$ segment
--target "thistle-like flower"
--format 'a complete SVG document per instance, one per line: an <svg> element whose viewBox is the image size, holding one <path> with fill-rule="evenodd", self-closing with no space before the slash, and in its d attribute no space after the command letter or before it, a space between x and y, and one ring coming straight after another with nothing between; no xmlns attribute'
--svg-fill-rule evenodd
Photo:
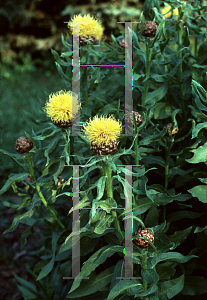
<svg viewBox="0 0 207 300"><path fill-rule="evenodd" d="M73 35L73 22L78 22L79 24L79 28L80 44L86 45L87 44L87 40L91 41L93 44L97 44L101 38L103 34L104 28L101 24L101 22L94 17L89 14L83 16L82 17L81 14L74 16L68 24L68 29L69 27Z"/></svg>
<svg viewBox="0 0 207 300"><path fill-rule="evenodd" d="M60 91L55 93L50 94L49 97L49 101L48 101L43 109L51 119L56 126L62 128L67 128L72 126L76 121L77 115L81 106L81 105L78 100L78 95L77 95L71 91L64 91Z"/></svg>
<svg viewBox="0 0 207 300"><path fill-rule="evenodd" d="M122 131L122 125L120 121L114 120L116 119L112 116L106 117L108 116L102 116L100 117L96 116L86 124L83 125L85 132L86 135L88 139L91 143L91 150L95 153L100 155L104 155L111 154L117 151L117 148L118 144L117 140L120 135Z"/></svg>

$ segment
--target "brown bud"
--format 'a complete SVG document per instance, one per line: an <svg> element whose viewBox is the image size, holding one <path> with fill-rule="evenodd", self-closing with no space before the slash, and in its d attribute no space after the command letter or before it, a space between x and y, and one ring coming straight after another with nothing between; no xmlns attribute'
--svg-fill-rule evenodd
<svg viewBox="0 0 207 300"><path fill-rule="evenodd" d="M33 144L31 140L28 137L22 136L20 137L16 140L16 151L21 154L28 152L33 148Z"/></svg>
<svg viewBox="0 0 207 300"><path fill-rule="evenodd" d="M136 124L137 122L137 127L139 127L143 122L141 115L139 113L132 110L132 111L127 113L125 119L126 126L130 126L134 127L133 124L133 113L135 114Z"/></svg>
<svg viewBox="0 0 207 300"><path fill-rule="evenodd" d="M125 40L126 39L123 39L119 41L119 46L123 48L128 48L128 46Z"/></svg>
<svg viewBox="0 0 207 300"><path fill-rule="evenodd" d="M147 26L143 32L142 33L143 36L146 37L154 37L156 35L157 29L158 27L156 23L152 21L148 21L144 23L141 28L143 28L146 24Z"/></svg>
<svg viewBox="0 0 207 300"><path fill-rule="evenodd" d="M150 240L153 245L154 243L154 237L152 231L147 228L142 228L138 229L138 230L134 232L134 236L138 235L142 237L144 237ZM133 240L136 245L140 248L142 249L146 248L150 246L150 243L146 240L141 238L137 238Z"/></svg>

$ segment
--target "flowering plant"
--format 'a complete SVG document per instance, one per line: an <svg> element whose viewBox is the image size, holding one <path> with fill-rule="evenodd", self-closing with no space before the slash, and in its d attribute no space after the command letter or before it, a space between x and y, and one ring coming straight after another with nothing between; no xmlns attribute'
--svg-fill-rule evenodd
<svg viewBox="0 0 207 300"><path fill-rule="evenodd" d="M173 16L168 18L160 9L158 1L146 1L148 7L151 2L157 7L152 9L154 17L149 20L149 15L144 9L135 28L126 30L125 36L112 37L112 43L99 42L104 30L100 22L89 16L76 16L71 20L79 23L79 33L78 40L83 42L80 48L80 74L73 72L76 66L71 57L73 53L69 35L62 40L67 51L59 55L56 51L52 50L58 71L66 84L67 90L51 94L44 108L45 114L53 121L44 128L40 128L39 132L17 139L16 146L17 155L2 151L25 169L22 174L12 174L0 191L3 195L11 186L18 195L23 196L22 203L16 208L24 210L22 214L15 217L11 226L4 233L13 232L20 222L28 223L29 229L23 234L22 247L26 244L27 235L32 234L35 223L44 224L44 234L39 252L40 260L34 269L33 274L40 287L33 286L29 288L23 279L16 278L26 296L29 289L31 299L74 299L118 299L129 300L133 298L146 299L171 299L176 296L205 294L206 290L205 265L201 273L196 272L200 262L201 248L192 243L192 238L199 246L206 237L205 233L206 183L206 154L207 140L203 130L206 126L206 83L204 79L206 60L206 33L203 29L207 17L204 8L201 4L190 1L184 5L182 1L164 1L178 9L178 22L174 22ZM196 26L192 25L194 17L188 13L188 9L202 17ZM73 128L78 125L81 129L73 136ZM132 69L131 41L133 45L133 74ZM95 60L102 64L102 68L93 65ZM199 232L202 236L198 243L195 237ZM195 39L194 49L191 48L191 37ZM188 19L185 27L182 21L184 16ZM72 90L77 89L80 77L80 89L77 93ZM129 98L133 90L133 106ZM108 68L109 63L118 67ZM16 186L21 181L25 186ZM73 30L72 21L68 26ZM204 184L198 186L198 180ZM197 74L202 73L203 79Z"/></svg>

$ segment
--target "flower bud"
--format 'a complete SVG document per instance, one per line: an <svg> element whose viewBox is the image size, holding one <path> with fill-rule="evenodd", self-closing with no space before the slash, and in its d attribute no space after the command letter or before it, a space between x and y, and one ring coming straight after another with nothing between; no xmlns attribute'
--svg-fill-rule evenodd
<svg viewBox="0 0 207 300"><path fill-rule="evenodd" d="M119 46L123 48L128 48L128 46L125 40L126 39L123 39L119 41Z"/></svg>
<svg viewBox="0 0 207 300"><path fill-rule="evenodd" d="M142 33L143 36L145 37L149 37L151 38L155 36L157 31L158 26L157 25L155 22L152 21L148 21L144 23L141 28L142 28L146 25L148 26L145 29Z"/></svg>
<svg viewBox="0 0 207 300"><path fill-rule="evenodd" d="M139 127L143 122L143 121L140 114L139 113L132 110L132 111L126 114L125 121L126 126L130 126L134 127L133 124L133 113L135 114L136 124L137 122L137 127Z"/></svg>
<svg viewBox="0 0 207 300"><path fill-rule="evenodd" d="M16 141L16 151L21 154L28 152L33 148L33 143L28 137L23 136L19 137Z"/></svg>
<svg viewBox="0 0 207 300"><path fill-rule="evenodd" d="M167 134L170 135L170 130L172 123L170 123L164 126L167 128ZM176 133L177 133L177 129L175 125L172 131L172 135Z"/></svg>
<svg viewBox="0 0 207 300"><path fill-rule="evenodd" d="M142 228L138 229L138 230L134 232L134 236L138 235L142 237L144 237L150 240L153 245L154 243L154 237L152 231L147 228ZM140 248L142 248L140 249L146 248L150 246L150 243L146 240L141 238L137 238L133 240L136 245Z"/></svg>

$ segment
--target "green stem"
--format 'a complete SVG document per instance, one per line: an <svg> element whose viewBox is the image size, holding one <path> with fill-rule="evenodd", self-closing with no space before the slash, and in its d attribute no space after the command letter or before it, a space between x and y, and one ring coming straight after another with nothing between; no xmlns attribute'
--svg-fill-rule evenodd
<svg viewBox="0 0 207 300"><path fill-rule="evenodd" d="M50 212L54 218L58 223L62 229L65 229L65 227L57 217L54 212L49 206L42 193L40 189L40 187L37 183L37 180L35 176L32 161L30 155L30 153L26 153L25 152L24 157L28 165L30 173L32 177L33 181L35 185L35 187L39 195L42 202L45 206Z"/></svg>
<svg viewBox="0 0 207 300"><path fill-rule="evenodd" d="M150 68L151 60L152 48L149 48L148 42L147 41L146 48L146 76L149 76L150 74ZM142 100L142 106L146 105L145 104L147 94L148 90L149 82L149 78L145 81L144 92ZM143 112L143 107L142 109L142 114Z"/></svg>
<svg viewBox="0 0 207 300"><path fill-rule="evenodd" d="M143 266L143 270L146 271L147 267L147 253L144 253L142 259ZM147 289L147 282L143 277L143 283L144 291L148 290Z"/></svg>
<svg viewBox="0 0 207 300"><path fill-rule="evenodd" d="M102 161L102 165L103 171L104 176L106 176L106 187L107 195L108 197L113 199L112 181L112 170L110 164L107 162ZM122 231L121 233L120 225L118 219L117 214L115 210L111 210L111 213L114 218L115 227L118 233L119 232L121 235L123 239Z"/></svg>

